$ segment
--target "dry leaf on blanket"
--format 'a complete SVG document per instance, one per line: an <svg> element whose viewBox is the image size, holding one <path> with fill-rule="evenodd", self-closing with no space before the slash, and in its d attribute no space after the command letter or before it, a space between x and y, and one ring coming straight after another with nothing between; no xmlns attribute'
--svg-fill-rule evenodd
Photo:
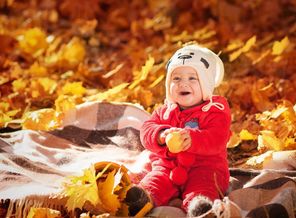
<svg viewBox="0 0 296 218"><path fill-rule="evenodd" d="M69 183L65 183L64 186L64 190L61 195L64 195L70 197L67 201L66 207L67 207L69 211L74 211L75 208L80 208L81 210L87 200L88 201L93 205L97 205L98 203L102 203L100 198L98 194L97 179L99 177L103 174L101 173L97 175L94 166L92 166L88 169L85 169L83 175L81 176L75 176L71 177L71 179Z"/></svg>
<svg viewBox="0 0 296 218"><path fill-rule="evenodd" d="M115 215L117 211L120 207L120 202L117 195L115 193L115 189L118 188L120 189L120 186L116 185L115 182L115 170L111 171L113 172L108 173L106 180L103 182L98 182L98 187L100 199L104 202L103 204L103 208L104 208L106 212L110 212L110 214ZM119 175L121 174L116 174Z"/></svg>
<svg viewBox="0 0 296 218"><path fill-rule="evenodd" d="M69 197L66 206L69 211L73 211L77 208L84 208L93 213L94 214L109 213L112 215L117 215L128 216L128 210L127 206L123 202L127 191L131 184L127 172L126 168L115 163L109 162L99 162L89 168L84 170L84 174L81 176L72 176L70 182L64 184L64 189L60 196L65 196Z"/></svg>

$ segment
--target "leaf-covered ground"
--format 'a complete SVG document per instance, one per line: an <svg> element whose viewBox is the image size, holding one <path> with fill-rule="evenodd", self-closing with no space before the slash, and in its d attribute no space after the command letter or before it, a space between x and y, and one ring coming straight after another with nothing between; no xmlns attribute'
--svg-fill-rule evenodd
<svg viewBox="0 0 296 218"><path fill-rule="evenodd" d="M217 89L217 93L228 98L232 111L232 128L233 134L229 144L229 158L231 166L239 166L252 156L271 150L291 150L296 148L296 48L296 4L294 0L252 0L248 1L232 0L191 1L187 0L165 0L161 1L149 0L86 0L0 0L0 122L1 132L5 132L20 129L50 130L59 127L64 112L83 102L99 100L137 103L150 112L164 101L165 64L176 49L187 43L198 43L209 48L218 53L224 62L226 72L223 84Z"/></svg>

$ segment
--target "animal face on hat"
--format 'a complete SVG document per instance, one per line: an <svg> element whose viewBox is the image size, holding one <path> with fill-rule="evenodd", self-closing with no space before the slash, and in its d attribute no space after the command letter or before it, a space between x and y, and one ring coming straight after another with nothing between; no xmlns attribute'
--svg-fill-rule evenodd
<svg viewBox="0 0 296 218"><path fill-rule="evenodd" d="M207 100L211 99L214 88L218 86L221 82L223 78L224 73L224 69L223 64L220 58L213 52L206 48L200 47L196 45L190 45L182 48L176 51L169 61L167 65L166 90L166 101L173 103L170 94L169 89L169 85L171 81L171 75L174 70L179 67L184 66L188 66L193 68L197 73L199 78L203 96L203 100Z"/></svg>

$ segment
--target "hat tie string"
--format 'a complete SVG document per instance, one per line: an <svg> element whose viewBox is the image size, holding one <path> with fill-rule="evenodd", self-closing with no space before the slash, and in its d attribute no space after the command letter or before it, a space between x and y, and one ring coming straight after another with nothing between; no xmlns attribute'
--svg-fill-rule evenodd
<svg viewBox="0 0 296 218"><path fill-rule="evenodd" d="M225 108L223 104L218 102L213 102L212 97L210 98L210 102L202 107L202 111L205 112L206 112L212 107L210 106L215 106L217 108L221 110L225 110L223 109Z"/></svg>

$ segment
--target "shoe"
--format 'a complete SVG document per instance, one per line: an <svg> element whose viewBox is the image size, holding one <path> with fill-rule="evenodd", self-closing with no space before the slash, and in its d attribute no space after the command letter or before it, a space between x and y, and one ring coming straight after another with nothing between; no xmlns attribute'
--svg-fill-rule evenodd
<svg viewBox="0 0 296 218"><path fill-rule="evenodd" d="M195 197L194 197L189 204L188 209L188 216L191 217L196 217L206 213L210 210L212 209L213 202L208 198L204 196L200 195ZM208 217L207 215L206 217Z"/></svg>
<svg viewBox="0 0 296 218"><path fill-rule="evenodd" d="M137 186L133 186L128 190L126 195L125 202L129 207L129 215L131 216L135 216L148 202L152 203L149 196L148 195L145 190Z"/></svg>

